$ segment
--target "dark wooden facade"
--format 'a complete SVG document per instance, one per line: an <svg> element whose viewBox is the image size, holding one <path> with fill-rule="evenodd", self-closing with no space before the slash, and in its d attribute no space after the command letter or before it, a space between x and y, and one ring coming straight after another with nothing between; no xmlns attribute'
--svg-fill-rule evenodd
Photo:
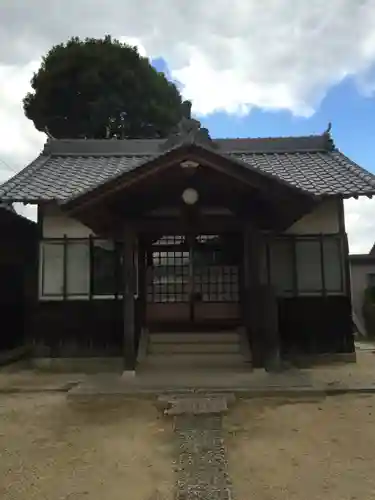
<svg viewBox="0 0 375 500"><path fill-rule="evenodd" d="M0 231L2 235L0 246L0 315L1 319L0 350L9 350L22 345L25 340L27 327L33 307L37 299L37 258L39 241L36 223L29 220L19 215L9 206L0 205Z"/></svg>
<svg viewBox="0 0 375 500"><path fill-rule="evenodd" d="M277 180L250 170L247 174L230 160L195 147L182 147L137 169L135 173L111 181L61 206L64 213L91 228L97 237L113 241L113 292L102 298L95 291L94 269L92 253L94 238L88 239L90 282L84 297L76 297L68 292L66 284L67 249L72 240L62 236L59 241L63 249L63 285L59 297L43 297L36 306L30 328L36 356L123 356L125 369L135 369L138 346L142 328L184 330L237 327L245 326L255 366L263 366L270 352L278 351L286 358L292 352L309 354L332 353L349 353L354 351L352 331L349 274L347 268L347 240L343 223L335 234L287 235L283 232L304 215L312 211L321 201ZM320 289L300 292L295 249L302 242L314 242L319 250ZM275 289L272 277L272 247L274 241L287 242L291 257L291 284L281 292ZM195 254L203 243L211 256L216 248L224 260L220 261L220 276L204 273L191 257L188 265L176 264L178 260ZM327 282L325 248L330 241L337 242L340 279L340 286L333 290ZM150 289L148 274L155 271L152 261L173 255L163 267L163 298L159 300L156 279ZM197 189L199 202L189 207L181 201L181 194L187 188ZM181 168L181 162L187 159L198 164L198 168ZM181 280L168 280L169 272L174 276L181 274ZM226 283L226 293L216 291ZM342 206L342 199L337 199L338 206ZM185 266L188 278L184 278Z"/></svg>

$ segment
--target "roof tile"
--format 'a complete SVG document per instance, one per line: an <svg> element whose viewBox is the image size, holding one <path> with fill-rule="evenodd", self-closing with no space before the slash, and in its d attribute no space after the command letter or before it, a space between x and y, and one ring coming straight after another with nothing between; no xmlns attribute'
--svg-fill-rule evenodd
<svg viewBox="0 0 375 500"><path fill-rule="evenodd" d="M0 186L0 200L34 202L45 200L67 200L95 187L99 184L133 169L159 155L160 140L148 141L79 140L75 141L53 141L46 144L44 152L22 171ZM234 158L246 167L250 167L271 175L314 195L339 195L345 197L375 194L375 176L364 170L336 149L327 147L327 136L296 137L298 138L236 139L221 139L216 141L219 146L218 152Z"/></svg>

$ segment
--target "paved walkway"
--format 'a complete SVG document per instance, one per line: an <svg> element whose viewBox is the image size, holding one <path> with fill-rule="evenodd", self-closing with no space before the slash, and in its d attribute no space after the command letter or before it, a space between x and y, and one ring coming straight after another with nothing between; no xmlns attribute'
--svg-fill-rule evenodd
<svg viewBox="0 0 375 500"><path fill-rule="evenodd" d="M164 398L160 402L167 407L165 411L166 415L174 415L174 429L176 437L176 500L232 500L231 483L229 479L226 452L222 432L222 419L221 415L227 408L227 398L223 396L202 395L198 397L173 397L169 400ZM229 400L234 400L229 395Z"/></svg>
<svg viewBox="0 0 375 500"><path fill-rule="evenodd" d="M177 436L178 453L177 474L177 491L176 500L228 500L232 498L230 482L227 469L227 459L222 434L222 424L220 416L182 415L175 418L175 432Z"/></svg>

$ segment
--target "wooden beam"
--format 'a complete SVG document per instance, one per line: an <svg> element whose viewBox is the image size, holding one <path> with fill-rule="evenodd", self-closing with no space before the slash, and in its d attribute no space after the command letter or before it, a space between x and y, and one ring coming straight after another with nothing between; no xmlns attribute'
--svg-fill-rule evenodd
<svg viewBox="0 0 375 500"><path fill-rule="evenodd" d="M89 300L92 300L95 291L94 288L95 273L94 256L94 251L93 238L91 234L89 236Z"/></svg>
<svg viewBox="0 0 375 500"><path fill-rule="evenodd" d="M297 239L296 235L292 234L290 236L291 247L292 257L292 277L293 295L294 297L298 297L299 293L299 284L298 280L299 272L298 268L297 249Z"/></svg>
<svg viewBox="0 0 375 500"><path fill-rule="evenodd" d="M174 234L183 234L188 228L184 226L182 219L177 217L163 218L143 217L145 218L139 218L129 219L128 223L134 230L145 233ZM227 232L236 232L242 229L243 225L242 221L235 217L229 216L205 216L201 215L196 221L196 225L194 228L197 233L208 234Z"/></svg>
<svg viewBox="0 0 375 500"><path fill-rule="evenodd" d="M63 239L63 297L65 301L67 298L67 287L68 275L67 271L68 261L68 241L67 236L68 235L64 234Z"/></svg>

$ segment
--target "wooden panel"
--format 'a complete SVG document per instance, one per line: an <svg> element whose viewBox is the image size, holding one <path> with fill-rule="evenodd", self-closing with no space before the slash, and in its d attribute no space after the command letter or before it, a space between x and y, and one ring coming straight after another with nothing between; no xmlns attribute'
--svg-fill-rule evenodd
<svg viewBox="0 0 375 500"><path fill-rule="evenodd" d="M30 320L27 324L27 339L35 345L35 352L36 356L59 357L123 356L123 300L95 300L91 301L81 300L68 300L66 301L40 301L30 313Z"/></svg>
<svg viewBox="0 0 375 500"><path fill-rule="evenodd" d="M146 324L161 323L186 323L190 321L190 303L148 303L146 307Z"/></svg>
<svg viewBox="0 0 375 500"><path fill-rule="evenodd" d="M279 299L279 324L282 352L286 355L293 353L312 354L335 353L349 353L354 352L354 340L352 322L350 297L342 296L312 297L304 297Z"/></svg>

